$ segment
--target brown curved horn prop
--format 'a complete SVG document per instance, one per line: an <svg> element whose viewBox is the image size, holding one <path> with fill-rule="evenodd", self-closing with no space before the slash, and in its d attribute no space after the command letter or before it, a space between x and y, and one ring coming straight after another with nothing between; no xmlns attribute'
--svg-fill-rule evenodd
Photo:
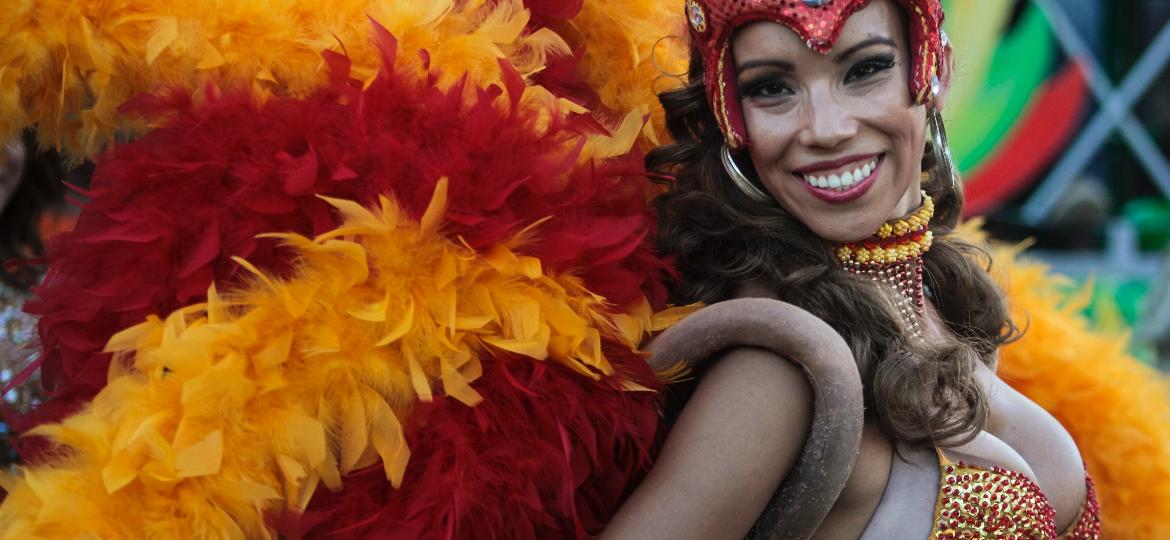
<svg viewBox="0 0 1170 540"><path fill-rule="evenodd" d="M799 365L806 374L815 395L810 435L794 468L781 483L749 533L748 538L804 539L810 537L826 516L844 487L858 455L863 423L863 398L861 381L852 353L842 338L828 325L808 312L789 304L771 299L745 298L721 302L704 308L663 332L647 346L652 367L658 370L682 361L693 367L727 349L744 346L767 349Z"/></svg>

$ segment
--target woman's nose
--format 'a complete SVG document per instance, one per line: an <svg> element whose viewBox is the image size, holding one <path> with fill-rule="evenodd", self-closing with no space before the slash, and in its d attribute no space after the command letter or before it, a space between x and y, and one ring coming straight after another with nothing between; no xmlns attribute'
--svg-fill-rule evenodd
<svg viewBox="0 0 1170 540"><path fill-rule="evenodd" d="M857 134L859 124L853 112L837 100L829 89L819 89L810 93L804 107L801 130L798 135L800 143L805 146L831 149L837 147Z"/></svg>

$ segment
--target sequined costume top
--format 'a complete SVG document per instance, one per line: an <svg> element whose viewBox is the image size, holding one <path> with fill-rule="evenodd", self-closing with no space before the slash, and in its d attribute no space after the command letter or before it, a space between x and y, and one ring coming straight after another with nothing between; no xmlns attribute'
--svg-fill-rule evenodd
<svg viewBox="0 0 1170 540"><path fill-rule="evenodd" d="M1048 539L1057 538L1054 510L1036 483L1026 475L1000 467L985 468L963 462L953 463L939 450L940 466L940 490L935 510L931 540L943 540L977 538ZM1072 529L1059 537L1070 539L1094 539L1100 536L1099 508L1091 479L1086 474L1086 499Z"/></svg>
<svg viewBox="0 0 1170 540"><path fill-rule="evenodd" d="M1084 540L1100 538L1099 508L1093 483L1086 475L1086 498L1074 525L1061 536L1057 535L1053 508L1035 482L1023 474L1000 467L986 467L965 462L952 462L942 451L910 446L898 442L882 499L862 534L860 540L883 540L891 538L968 539L1065 539Z"/></svg>

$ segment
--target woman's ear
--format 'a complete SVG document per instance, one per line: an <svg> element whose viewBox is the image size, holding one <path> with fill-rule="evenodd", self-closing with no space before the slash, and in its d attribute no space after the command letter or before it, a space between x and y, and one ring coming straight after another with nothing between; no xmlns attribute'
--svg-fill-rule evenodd
<svg viewBox="0 0 1170 540"><path fill-rule="evenodd" d="M953 49L945 33L942 33L942 48L938 71L939 87L938 93L933 97L933 104L934 108L941 111L945 106L951 85L952 81L954 62Z"/></svg>

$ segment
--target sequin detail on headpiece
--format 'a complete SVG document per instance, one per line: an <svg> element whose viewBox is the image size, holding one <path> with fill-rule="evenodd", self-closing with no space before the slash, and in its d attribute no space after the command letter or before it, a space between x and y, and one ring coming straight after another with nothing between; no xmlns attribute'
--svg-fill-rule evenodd
<svg viewBox="0 0 1170 540"><path fill-rule="evenodd" d="M770 20L792 29L814 50L825 54L832 48L849 16L868 5L870 0L687 0L685 9L693 40L703 57L708 100L729 145L733 148L741 148L747 145L746 130L740 105L731 46L731 38L735 30L745 23L762 20ZM927 104L931 98L931 80L936 77L942 45L940 34L943 14L940 0L896 0L909 16L909 41L913 57L909 92L915 104Z"/></svg>

